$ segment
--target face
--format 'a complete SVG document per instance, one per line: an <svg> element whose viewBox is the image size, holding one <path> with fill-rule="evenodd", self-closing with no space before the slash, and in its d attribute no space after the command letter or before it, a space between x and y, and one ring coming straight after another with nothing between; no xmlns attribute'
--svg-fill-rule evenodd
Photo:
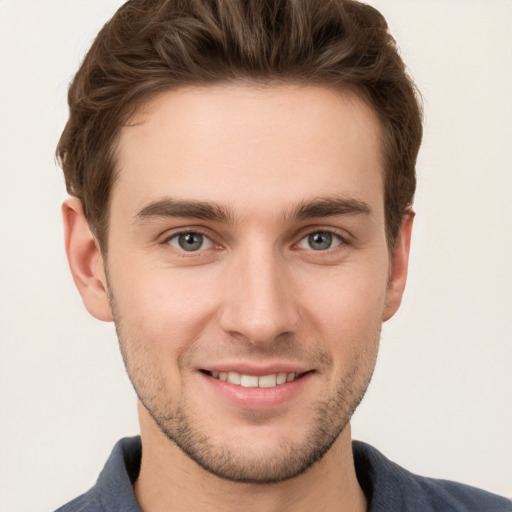
<svg viewBox="0 0 512 512"><path fill-rule="evenodd" d="M127 370L142 404L162 432L200 465L223 478L248 482L279 481L299 474L323 456L342 433L368 384L375 364L382 321L395 313L401 295L385 236L382 167L378 122L370 109L353 95L316 87L257 87L235 85L184 89L161 94L121 131L118 155L119 176L112 190L107 269L110 301Z"/></svg>

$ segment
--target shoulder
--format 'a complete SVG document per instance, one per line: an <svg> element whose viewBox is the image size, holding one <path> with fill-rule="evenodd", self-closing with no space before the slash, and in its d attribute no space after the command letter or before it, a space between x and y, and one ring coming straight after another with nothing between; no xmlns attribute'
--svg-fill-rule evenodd
<svg viewBox="0 0 512 512"><path fill-rule="evenodd" d="M55 512L104 512L104 507L99 503L97 499L88 492L76 498L70 502L57 509Z"/></svg>
<svg viewBox="0 0 512 512"><path fill-rule="evenodd" d="M479 511L494 512L512 512L512 504L510 500L471 486L451 481L429 478L413 474L388 459L377 450L369 445L355 441L353 445L354 458L358 479L370 502L370 512L378 512L388 510L412 510L424 512L442 510L446 512L475 512Z"/></svg>
<svg viewBox="0 0 512 512"><path fill-rule="evenodd" d="M132 483L136 480L140 468L141 450L140 436L120 440L115 446L96 483L90 490L55 511L56 512L110 512L122 510L124 512L141 512L132 489Z"/></svg>
<svg viewBox="0 0 512 512"><path fill-rule="evenodd" d="M505 512L512 512L512 502L505 498L475 487L451 481L434 479L413 475L412 479L418 484L417 486L420 491L420 497L423 502L431 506L432 510L447 510L455 512L470 511Z"/></svg>

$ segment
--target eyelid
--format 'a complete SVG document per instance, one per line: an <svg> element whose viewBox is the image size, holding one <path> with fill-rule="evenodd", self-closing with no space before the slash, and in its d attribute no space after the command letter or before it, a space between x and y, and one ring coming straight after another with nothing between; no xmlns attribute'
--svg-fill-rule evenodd
<svg viewBox="0 0 512 512"><path fill-rule="evenodd" d="M337 233L332 231L324 230L316 230L307 234L301 238L297 244L298 247L302 249L315 251L316 252L326 252L337 248L345 243L341 236ZM310 236L319 233L328 234L332 237L333 241L333 245L323 250L316 250L311 247L305 246L308 244L308 240Z"/></svg>
<svg viewBox="0 0 512 512"><path fill-rule="evenodd" d="M213 241L208 237L200 233L194 232L188 232L184 233L179 233L175 234L168 239L166 243L174 248L179 251L192 252L198 252L203 251L209 249L213 246ZM192 250L188 251L179 245L179 238L183 235L187 235L190 234L199 235L201 238L201 247L196 250ZM176 245L174 242L176 239Z"/></svg>
<svg viewBox="0 0 512 512"><path fill-rule="evenodd" d="M330 226L331 227L326 227L319 225L321 226L308 226L300 230L298 237L298 241L293 245L298 245L298 243L302 241L311 235L318 233L327 233L339 239L340 243L335 246L336 248L340 245L350 245L350 235L346 231Z"/></svg>
<svg viewBox="0 0 512 512"><path fill-rule="evenodd" d="M181 235L191 233L196 233L201 235L207 239L210 243L209 248L222 249L222 244L216 241L209 231L201 227L193 226L181 226L167 231L161 236L161 245L170 245L169 242L174 238ZM331 226L327 227L321 226L306 226L300 230L297 241L292 245L296 246L310 235L317 233L328 233L339 240L340 243L331 248L334 249L342 245L350 245L350 235L345 231ZM194 252L200 252L207 249L201 249ZM181 252L188 252L184 250L177 248Z"/></svg>
<svg viewBox="0 0 512 512"><path fill-rule="evenodd" d="M161 244L164 245L170 245L174 248L180 252L188 253L185 250L170 244L171 240L181 235L190 234L198 234L200 235L209 241L209 246L206 248L202 248L197 251L190 251L190 254L201 252L212 247L216 248L220 248L221 246L219 243L215 242L213 237L203 229L198 227L190 226L183 226L167 231L162 235Z"/></svg>

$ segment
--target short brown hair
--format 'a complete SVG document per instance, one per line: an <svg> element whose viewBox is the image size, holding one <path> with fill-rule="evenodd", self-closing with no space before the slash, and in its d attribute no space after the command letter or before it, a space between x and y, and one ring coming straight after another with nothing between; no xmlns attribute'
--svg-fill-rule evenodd
<svg viewBox="0 0 512 512"><path fill-rule="evenodd" d="M416 186L415 166L422 135L422 116L416 88L409 77L383 16L373 7L351 0L131 0L123 5L99 33L71 84L68 96L70 115L57 147L57 156L64 171L68 193L81 199L90 227L105 251L108 226L110 192L115 178L115 149L119 131L141 105L160 92L188 85L203 85L241 80L247 81L325 85L332 88L353 90L372 107L381 122L385 176L385 212L387 242L392 248L404 215L411 206Z"/></svg>

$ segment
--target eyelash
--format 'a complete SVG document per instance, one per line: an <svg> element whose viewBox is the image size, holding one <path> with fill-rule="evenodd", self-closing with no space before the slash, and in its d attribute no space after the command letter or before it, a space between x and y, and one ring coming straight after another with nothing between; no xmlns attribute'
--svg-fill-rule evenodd
<svg viewBox="0 0 512 512"><path fill-rule="evenodd" d="M302 247L300 248L310 249L316 252L324 252L338 247L341 245L345 244L344 238L338 233L334 231L325 229L326 230L317 230L311 231L303 236L296 245L300 246L300 244L305 243L310 245L312 241L311 238L316 235L326 235L330 237L330 246L324 249L320 249L316 250L311 247Z"/></svg>
<svg viewBox="0 0 512 512"><path fill-rule="evenodd" d="M187 235L200 235L205 240L209 241L211 245L215 248L220 248L220 245L215 243L210 236L200 229L194 228L192 229L184 229L177 231L166 237L162 242L163 245L170 245L172 246L170 242L174 239L178 239L180 236ZM180 249L177 247L173 247L176 251L178 253L183 256L190 256L204 252L205 249L200 249L196 251L188 251L184 249Z"/></svg>
<svg viewBox="0 0 512 512"><path fill-rule="evenodd" d="M222 245L215 243L211 236L210 236L200 229L194 228L189 229L183 229L173 233L165 238L162 242L163 245L170 245L175 249L177 253L184 257L189 257L196 256L203 253L207 250L212 248L217 249L221 249ZM312 248L300 247L315 253L326 253L344 246L348 245L346 236L338 231L331 228L326 228L324 229L320 227L303 232L298 242L294 243L295 248L309 237L319 234L328 235L337 240L336 244L325 249L316 250ZM171 241L184 235L199 235L209 242L210 246L201 249L188 251L182 248L172 246Z"/></svg>

